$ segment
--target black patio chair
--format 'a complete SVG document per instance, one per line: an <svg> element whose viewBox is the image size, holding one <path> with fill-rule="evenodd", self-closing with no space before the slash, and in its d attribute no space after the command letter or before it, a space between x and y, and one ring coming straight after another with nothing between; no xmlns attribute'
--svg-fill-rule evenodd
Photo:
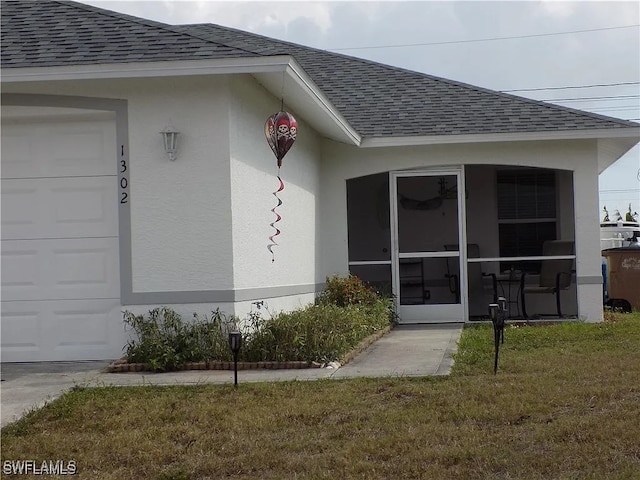
<svg viewBox="0 0 640 480"><path fill-rule="evenodd" d="M523 317L529 318L526 308L526 294L551 294L555 295L556 307L558 318L563 318L561 303L561 291L568 289L571 283L574 259L550 259L546 260L542 260L538 285L525 285L526 272L523 272L520 279L520 297ZM543 256L563 256L574 255L575 251L575 245L574 241L552 240L543 243ZM544 314L548 316L551 314Z"/></svg>
<svg viewBox="0 0 640 480"><path fill-rule="evenodd" d="M469 292L470 296L474 293L484 296L484 278L491 278L492 282L492 300L495 304L498 298L497 291L497 279L495 273L487 273L483 272L481 263L477 262L468 262L467 266L468 284ZM449 263L449 259L447 259L447 277L449 281L450 290L456 295L456 302L460 303L460 282L457 273L451 273L452 267ZM478 244L473 243L467 245L467 258L480 258L480 250ZM450 251L458 251L459 247L456 243L445 245L445 250ZM486 304L483 301L483 309Z"/></svg>

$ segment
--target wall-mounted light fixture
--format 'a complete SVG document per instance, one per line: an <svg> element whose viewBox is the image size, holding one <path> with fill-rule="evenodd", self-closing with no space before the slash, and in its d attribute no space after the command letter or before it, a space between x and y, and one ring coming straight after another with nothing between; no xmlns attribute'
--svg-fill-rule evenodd
<svg viewBox="0 0 640 480"><path fill-rule="evenodd" d="M171 126L167 126L164 130L160 132L163 138L165 152L168 154L170 161L175 161L177 157L178 135L180 134Z"/></svg>

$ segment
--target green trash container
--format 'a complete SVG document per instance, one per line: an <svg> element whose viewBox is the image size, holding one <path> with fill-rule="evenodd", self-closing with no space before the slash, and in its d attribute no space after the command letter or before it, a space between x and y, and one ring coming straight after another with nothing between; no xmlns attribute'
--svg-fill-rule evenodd
<svg viewBox="0 0 640 480"><path fill-rule="evenodd" d="M634 247L615 248L602 251L602 256L606 258L607 262L607 290L609 299L623 299L628 301L634 310L640 311L640 248L633 246Z"/></svg>

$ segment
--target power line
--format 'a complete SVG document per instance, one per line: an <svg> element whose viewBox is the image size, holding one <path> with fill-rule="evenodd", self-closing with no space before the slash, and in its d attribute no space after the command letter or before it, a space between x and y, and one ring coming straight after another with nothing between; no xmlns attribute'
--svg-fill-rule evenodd
<svg viewBox="0 0 640 480"><path fill-rule="evenodd" d="M600 111L608 111L631 110L640 110L640 104L629 104L607 105L581 105L575 106L575 104L568 104L565 102L559 102L551 100L545 100L542 102L549 103L572 108L576 108L585 110Z"/></svg>
<svg viewBox="0 0 640 480"><path fill-rule="evenodd" d="M540 99L540 101L564 101L562 102L571 101L596 101L611 100L615 100L625 98L640 98L640 95L619 95L615 96L600 96L584 97L564 98L544 99Z"/></svg>
<svg viewBox="0 0 640 480"><path fill-rule="evenodd" d="M583 33L622 29L639 27L640 23L632 25L609 27L559 32L536 34L514 36L496 37L476 39L433 42L416 43L406 44L381 45L373 46L350 47L336 48L330 48L327 50L335 51L356 50L373 49L396 48L443 45L452 44L458 44L484 42L517 39L532 38Z"/></svg>
<svg viewBox="0 0 640 480"><path fill-rule="evenodd" d="M579 107L582 108L591 108L595 110L610 110L631 109L639 109L640 105L636 104L634 105L611 105L607 106L599 105L591 107Z"/></svg>
<svg viewBox="0 0 640 480"><path fill-rule="evenodd" d="M599 193L603 194L604 193L621 193L636 192L640 192L640 188L633 188L631 189L622 189L614 190L616 189L606 190L599 190Z"/></svg>
<svg viewBox="0 0 640 480"><path fill-rule="evenodd" d="M592 108L588 110L590 110L595 112L620 111L631 111L640 109L640 106L622 106L618 107L608 107Z"/></svg>
<svg viewBox="0 0 640 480"><path fill-rule="evenodd" d="M575 86L552 87L532 88L521 89L499 90L504 93L513 92L543 91L555 90L574 89L590 88L603 87L622 86L633 85L640 85L639 80L634 82L625 82L602 84L579 85Z"/></svg>

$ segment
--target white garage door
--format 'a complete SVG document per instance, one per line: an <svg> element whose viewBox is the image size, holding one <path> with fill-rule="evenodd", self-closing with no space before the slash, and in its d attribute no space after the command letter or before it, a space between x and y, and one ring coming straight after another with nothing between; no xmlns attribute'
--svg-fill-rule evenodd
<svg viewBox="0 0 640 480"><path fill-rule="evenodd" d="M42 109L10 107L3 110L1 166L2 306L1 341L2 361L82 360L116 358L122 355L123 340L119 285L117 176L115 122L109 113L77 114L78 110Z"/></svg>

